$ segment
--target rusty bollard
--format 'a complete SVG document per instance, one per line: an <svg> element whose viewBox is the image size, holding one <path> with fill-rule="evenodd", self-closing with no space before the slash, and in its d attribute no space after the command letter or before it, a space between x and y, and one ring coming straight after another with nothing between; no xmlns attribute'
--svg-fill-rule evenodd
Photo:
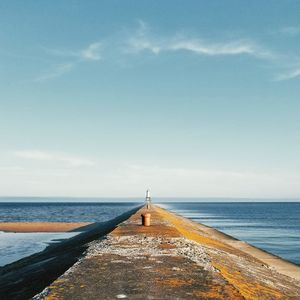
<svg viewBox="0 0 300 300"><path fill-rule="evenodd" d="M151 213L150 215L150 213L146 213L141 215L142 217L142 225L145 226L150 226Z"/></svg>

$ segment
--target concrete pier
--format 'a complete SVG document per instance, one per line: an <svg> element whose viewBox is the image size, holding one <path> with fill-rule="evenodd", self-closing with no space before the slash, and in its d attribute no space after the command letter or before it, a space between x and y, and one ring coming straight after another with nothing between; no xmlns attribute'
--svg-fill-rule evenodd
<svg viewBox="0 0 300 300"><path fill-rule="evenodd" d="M164 299L300 299L300 267L285 261L243 242L234 239L211 228L194 222L167 211L152 204L150 210L143 207L104 238L91 242L83 258L35 298L38 299ZM141 226L141 214L151 212L151 227Z"/></svg>

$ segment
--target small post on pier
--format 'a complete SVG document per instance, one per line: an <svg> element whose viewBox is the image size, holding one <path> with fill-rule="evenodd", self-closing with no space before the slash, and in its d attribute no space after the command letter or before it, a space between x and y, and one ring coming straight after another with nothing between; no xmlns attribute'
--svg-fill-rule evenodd
<svg viewBox="0 0 300 300"><path fill-rule="evenodd" d="M150 226L151 222L151 215L150 213L146 213L141 215L142 217L142 225L144 226L148 226L146 227Z"/></svg>
<svg viewBox="0 0 300 300"><path fill-rule="evenodd" d="M150 192L148 189L146 192L146 201L147 209L150 209L151 201Z"/></svg>

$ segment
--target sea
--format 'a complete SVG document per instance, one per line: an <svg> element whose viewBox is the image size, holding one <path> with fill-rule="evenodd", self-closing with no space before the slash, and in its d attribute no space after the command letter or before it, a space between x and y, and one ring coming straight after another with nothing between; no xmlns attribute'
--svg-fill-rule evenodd
<svg viewBox="0 0 300 300"><path fill-rule="evenodd" d="M183 202L179 203L161 203L160 206L195 221L215 228L238 239L260 248L294 263L300 265L300 202L246 202L208 203Z"/></svg>
<svg viewBox="0 0 300 300"><path fill-rule="evenodd" d="M234 237L249 243L292 262L300 265L300 202L202 202L191 202L186 198L176 202L166 202L162 200L155 202L160 206L195 221L215 228ZM142 200L134 202L124 199L114 199L112 203L110 198L92 202L87 199L56 199L56 203L51 199L33 199L30 203L30 198L9 202L0 202L0 222L29 222L33 221L40 222L101 222L109 220L141 204ZM75 236L79 232L55 233L8 233L0 232L0 267L24 257L43 250L50 244Z"/></svg>
<svg viewBox="0 0 300 300"><path fill-rule="evenodd" d="M79 202L87 199L75 199L73 203L69 198L64 203L54 202L50 199L45 199L42 202L0 202L0 222L102 222L110 220L135 207L141 204L136 202L93 203L85 202ZM53 232L25 233L9 233L0 231L0 267L43 250L50 244L59 242L62 240L70 238L81 232L75 232L57 233ZM30 201L30 199L26 198L22 201ZM61 199L63 202L67 199ZM22 200L20 197L18 200Z"/></svg>

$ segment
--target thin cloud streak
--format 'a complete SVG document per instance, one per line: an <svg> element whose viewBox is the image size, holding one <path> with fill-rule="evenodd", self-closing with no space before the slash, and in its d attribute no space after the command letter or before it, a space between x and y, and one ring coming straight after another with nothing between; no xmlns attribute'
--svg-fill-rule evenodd
<svg viewBox="0 0 300 300"><path fill-rule="evenodd" d="M294 79L298 77L300 77L300 67L298 68L297 68L288 72L278 75L274 78L274 81L284 81Z"/></svg>
<svg viewBox="0 0 300 300"><path fill-rule="evenodd" d="M278 172L278 170L271 170L267 172L260 170L239 170L234 168L224 169L214 169L197 167L193 168L187 168L180 166L167 166L120 161L114 159L101 161L92 168L86 168L72 167L75 163L78 167L78 158L81 166L86 167L82 162L88 160L81 157L75 157L69 154L37 150L21 150L15 152L11 159L12 163L18 162L22 168L13 169L9 172L0 168L0 181L2 185L2 193L9 195L16 195L16 191L22 191L22 194L53 196L104 196L109 195L114 197L131 196L138 196L146 187L150 187L156 195L168 197L175 196L174 191L177 197L244 197L251 198L264 197L268 198L277 197L294 197L299 195L299 182L300 176L299 172ZM71 166L67 158L72 158ZM32 182L34 186L28 186L28 182ZM29 159L29 164L25 161Z"/></svg>
<svg viewBox="0 0 300 300"><path fill-rule="evenodd" d="M212 56L225 55L248 55L260 58L268 59L275 58L275 54L270 51L264 49L251 40L243 39L221 42L211 43L198 38L191 38L182 36L180 37L176 36L166 37L155 37L151 36L149 27L144 22L140 21L139 23L139 27L134 35L129 38L128 43L129 52L138 53L147 50L155 54L158 54L162 52L179 51L188 51L200 55Z"/></svg>
<svg viewBox="0 0 300 300"><path fill-rule="evenodd" d="M73 156L65 154L56 153L52 152L36 150L22 150L20 151L15 151L14 154L17 157L27 159L43 161L47 161L67 164L68 166L75 167L89 167L97 165L94 161L87 159Z"/></svg>
<svg viewBox="0 0 300 300"><path fill-rule="evenodd" d="M96 61L101 59L101 54L100 52L102 44L99 42L95 42L88 45L84 48L80 50L76 50L56 49L49 48L43 47L43 50L47 53L52 56L60 57L79 60L82 61Z"/></svg>
<svg viewBox="0 0 300 300"><path fill-rule="evenodd" d="M54 49L50 49L44 48L47 53L54 56L66 58L72 62L65 62L56 65L52 67L41 75L34 79L35 82L43 82L60 77L69 72L73 70L77 65L81 63L86 62L98 61L102 59L102 57L100 53L101 43L98 42L89 44L86 48L79 51L74 51Z"/></svg>
<svg viewBox="0 0 300 300"><path fill-rule="evenodd" d="M204 55L212 56L223 55L240 55L244 54L264 58L269 58L273 55L271 53L261 49L256 45L248 41L239 40L222 43L212 44L208 44L199 40L190 40L186 39L188 40L179 41L170 46L170 50L184 50L193 52L197 54Z"/></svg>
<svg viewBox="0 0 300 300"><path fill-rule="evenodd" d="M44 82L48 80L60 77L65 74L69 72L74 68L75 64L73 63L63 63L53 67L49 70L43 74L39 76L34 79L35 82Z"/></svg>
<svg viewBox="0 0 300 300"><path fill-rule="evenodd" d="M97 42L99 43L94 43L90 44L87 48L83 49L80 53L80 57L84 60L89 60L93 61L93 60L97 61L101 59L101 55L99 49L100 51L101 45L101 43Z"/></svg>
<svg viewBox="0 0 300 300"><path fill-rule="evenodd" d="M292 191L299 190L298 186L299 174L292 174L255 172L234 170L192 168L166 167L151 165L141 165L130 164L121 166L117 172L113 172L115 176L113 182L119 182L118 187L130 190L131 187L142 186L149 186L161 196L174 196L175 189L177 196L186 196L188 191L189 196L194 197L201 196L219 197L223 196L230 197L273 197L276 195L287 195ZM274 194L270 193L272 190Z"/></svg>
<svg viewBox="0 0 300 300"><path fill-rule="evenodd" d="M284 55L264 47L252 39L247 38L231 40L216 41L211 41L205 40L200 37L191 36L181 33L177 33L167 36L162 36L153 34L149 26L144 22L140 20L136 29L124 35L117 34L105 40L91 43L81 50L44 49L49 54L54 57L68 59L68 61L55 65L46 72L35 79L34 82L43 82L60 77L74 70L80 63L95 62L103 60L113 61L115 55L118 59L121 55L129 59L128 55L139 54L145 52L149 52L155 55L163 53L180 52L189 52L196 55L212 57L219 56L240 56L242 55L262 60L273 65L279 69L287 69L295 57ZM292 79L299 76L299 70L297 69L275 77L274 81L279 81ZM286 27L281 31L295 34L300 28L296 27Z"/></svg>

